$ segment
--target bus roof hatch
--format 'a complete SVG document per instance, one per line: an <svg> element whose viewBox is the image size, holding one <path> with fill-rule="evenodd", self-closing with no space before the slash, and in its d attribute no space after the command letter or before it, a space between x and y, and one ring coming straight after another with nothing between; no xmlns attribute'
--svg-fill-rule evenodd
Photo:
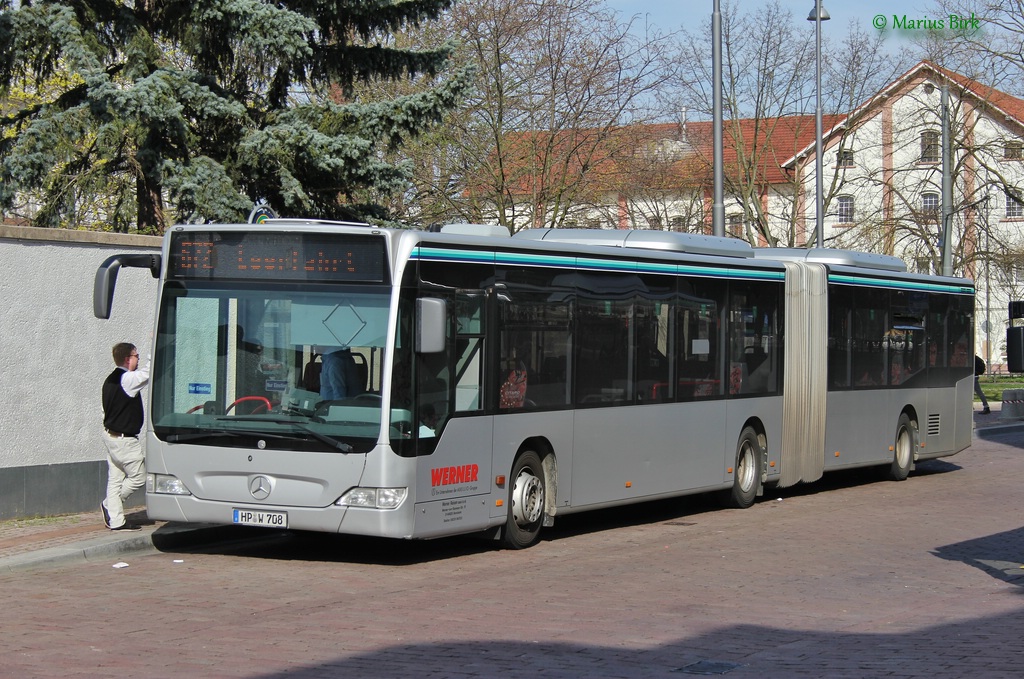
<svg viewBox="0 0 1024 679"><path fill-rule="evenodd" d="M513 237L525 240L533 240L613 247L635 248L694 254L749 258L754 256L752 247L744 241L732 238L653 230L583 229L562 229L543 228L522 230Z"/></svg>
<svg viewBox="0 0 1024 679"><path fill-rule="evenodd" d="M843 266L899 272L907 272L907 267L903 260L895 256L846 250L822 248L756 248L753 255L759 259L768 259L782 261L801 261L818 263L837 266Z"/></svg>

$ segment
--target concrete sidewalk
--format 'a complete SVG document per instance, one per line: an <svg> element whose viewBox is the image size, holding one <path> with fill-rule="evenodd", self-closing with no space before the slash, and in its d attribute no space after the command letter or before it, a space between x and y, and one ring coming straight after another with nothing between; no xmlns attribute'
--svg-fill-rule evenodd
<svg viewBox="0 0 1024 679"><path fill-rule="evenodd" d="M0 522L0 572L10 572L77 561L118 562L126 555L159 550L185 549L215 542L264 537L265 533L228 525L184 524L148 520L144 508L128 509L127 519L142 526L141 530L128 532L111 531L104 526L98 507L96 512L40 518L8 520Z"/></svg>
<svg viewBox="0 0 1024 679"><path fill-rule="evenodd" d="M95 512L61 516L0 521L0 572L31 569L35 567L79 560L117 562L124 555L154 550L185 548L219 541L258 537L264 534L257 529L201 524L180 524L148 520L144 508L129 508L127 520L142 525L142 530L125 533L107 530L98 507ZM1000 402L991 402L991 414L983 416L977 403L974 411L975 435L992 435L1024 429L1024 420L1008 421L1000 418Z"/></svg>

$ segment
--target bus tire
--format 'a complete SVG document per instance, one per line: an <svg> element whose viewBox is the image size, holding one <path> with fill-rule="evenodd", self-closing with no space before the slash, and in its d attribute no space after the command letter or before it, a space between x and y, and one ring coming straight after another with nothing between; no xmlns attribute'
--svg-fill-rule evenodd
<svg viewBox="0 0 1024 679"><path fill-rule="evenodd" d="M918 440L918 432L916 424L906 413L902 413L898 421L895 438L893 459L887 471L886 476L890 481L904 481L908 476L914 460L914 453Z"/></svg>
<svg viewBox="0 0 1024 679"><path fill-rule="evenodd" d="M510 476L509 504L507 520L503 533L503 542L508 548L519 549L529 547L537 541L542 526L546 503L546 487L545 476L540 456L534 450L526 450L517 457Z"/></svg>
<svg viewBox="0 0 1024 679"><path fill-rule="evenodd" d="M757 433L753 427L747 426L742 431L738 440L734 471L733 487L725 498L727 505L735 508L744 509L753 505L760 489L762 470L761 471L763 453L761 444Z"/></svg>

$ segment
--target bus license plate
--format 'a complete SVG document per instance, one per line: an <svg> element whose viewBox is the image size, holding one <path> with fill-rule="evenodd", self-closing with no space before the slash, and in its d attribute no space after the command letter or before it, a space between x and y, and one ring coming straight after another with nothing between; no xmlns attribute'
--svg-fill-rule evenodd
<svg viewBox="0 0 1024 679"><path fill-rule="evenodd" d="M277 528L287 528L288 524L286 512L261 511L242 509L233 509L233 524Z"/></svg>

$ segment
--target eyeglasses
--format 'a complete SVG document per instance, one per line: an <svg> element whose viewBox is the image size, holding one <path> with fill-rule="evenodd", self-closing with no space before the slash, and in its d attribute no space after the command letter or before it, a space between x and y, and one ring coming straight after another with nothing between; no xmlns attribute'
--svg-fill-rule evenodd
<svg viewBox="0 0 1024 679"><path fill-rule="evenodd" d="M129 358L139 358L140 356L140 355L136 353L137 354L130 354Z"/></svg>

